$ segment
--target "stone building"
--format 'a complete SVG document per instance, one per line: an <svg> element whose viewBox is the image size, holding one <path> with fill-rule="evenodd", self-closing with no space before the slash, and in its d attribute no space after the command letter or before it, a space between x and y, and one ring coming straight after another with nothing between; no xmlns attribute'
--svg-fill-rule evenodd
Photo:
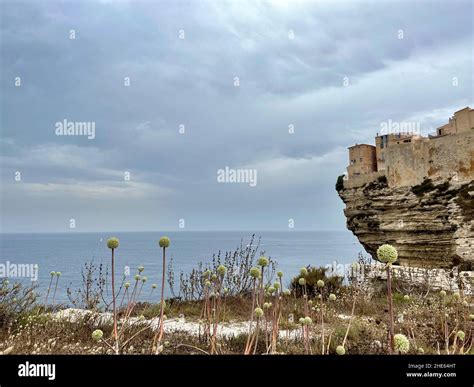
<svg viewBox="0 0 474 387"><path fill-rule="evenodd" d="M375 146L362 144L349 147L350 164L347 168L348 178L343 185L347 188L359 187L372 181L381 176L386 176L389 187L417 185L421 183L426 179L452 179L459 182L468 182L474 180L474 110L467 107L455 112L448 123L438 128L434 134L424 137L417 133L392 133L375 136Z"/></svg>
<svg viewBox="0 0 474 387"><path fill-rule="evenodd" d="M366 144L356 144L356 145L349 147L349 154L350 164L347 168L349 178L357 176L365 175L377 171L376 152L375 146Z"/></svg>

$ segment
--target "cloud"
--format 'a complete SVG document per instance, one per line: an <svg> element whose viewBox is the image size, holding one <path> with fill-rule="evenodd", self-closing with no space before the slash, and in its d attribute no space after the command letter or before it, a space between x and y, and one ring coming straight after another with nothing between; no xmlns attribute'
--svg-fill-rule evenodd
<svg viewBox="0 0 474 387"><path fill-rule="evenodd" d="M70 212L82 213L82 225L92 230L123 228L128 229L176 228L179 218L189 219L193 229L285 229L289 217L297 218L298 228L343 229L345 225L341 202L334 191L335 178L346 170L346 147L356 142L371 142L381 123L389 119L419 121L425 134L447 121L450 113L472 103L472 24L469 1L394 3L248 1L210 2L161 2L93 1L77 3L49 2L2 3L2 74L1 161L3 228L7 231L61 230ZM258 169L258 187L218 184L215 171L226 166ZM63 120L95 122L96 139L54 135L55 122ZM23 184L13 181L16 170L22 172ZM22 87L14 87L14 77L21 77ZM124 185L124 173L131 173L131 181ZM234 87L234 78L239 77L240 87ZM77 38L69 39L71 29ZM295 133L287 132L291 124Z"/></svg>

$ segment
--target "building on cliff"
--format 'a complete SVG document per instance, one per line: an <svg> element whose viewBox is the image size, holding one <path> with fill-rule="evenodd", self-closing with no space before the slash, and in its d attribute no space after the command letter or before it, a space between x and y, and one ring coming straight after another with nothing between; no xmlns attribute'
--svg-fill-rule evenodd
<svg viewBox="0 0 474 387"><path fill-rule="evenodd" d="M339 177L336 189L346 206L344 210L348 229L352 231L369 254L376 260L377 247L388 242L397 248L399 256L397 264L409 266L447 268L458 267L464 270L470 270L474 279L474 110L467 107L454 113L447 123L428 136L421 136L418 131L382 134L375 137L375 146L367 144L358 144L349 148L348 178Z"/></svg>
<svg viewBox="0 0 474 387"><path fill-rule="evenodd" d="M382 134L375 136L375 146L366 144L359 144L349 147L349 158L350 162L347 171L346 188L352 188L361 186L370 182L381 176L386 176L389 187L416 185L426 179L451 178L461 181L469 181L473 179L474 169L474 109L467 107L455 112L448 122L426 137L415 131Z"/></svg>

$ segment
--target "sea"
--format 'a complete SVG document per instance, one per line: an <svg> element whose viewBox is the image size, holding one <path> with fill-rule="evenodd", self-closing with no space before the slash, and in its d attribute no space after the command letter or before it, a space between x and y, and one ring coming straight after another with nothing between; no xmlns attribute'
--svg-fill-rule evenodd
<svg viewBox="0 0 474 387"><path fill-rule="evenodd" d="M50 271L61 272L58 282L55 302L70 305L67 289L76 290L82 286L82 278L81 271L87 261L110 268L111 262L111 252L106 245L107 238L114 236L120 240L120 246L115 252L115 270L117 282L121 281L122 274L128 269L131 283L139 265L145 268L142 274L148 278L145 288L155 284L160 288L161 280L162 252L158 245L159 238L164 235L170 238L171 244L167 251L167 259L172 262L177 282L180 272L188 273L201 262L210 264L213 254L220 252L233 251L242 244L245 246L249 244L253 233L246 231L175 231L171 232L59 233L0 234L0 277L7 276L10 283L20 282L24 285L35 284L42 298L50 284ZM357 260L359 253L367 255L357 239L348 231L295 231L269 231L255 232L254 246L260 242L258 251L277 262L279 270L283 271L287 282L298 273L301 267L351 264ZM156 302L159 297L159 291L149 291L145 289L142 293L147 301ZM167 296L173 295L167 285L165 291ZM12 275L16 269L16 277Z"/></svg>

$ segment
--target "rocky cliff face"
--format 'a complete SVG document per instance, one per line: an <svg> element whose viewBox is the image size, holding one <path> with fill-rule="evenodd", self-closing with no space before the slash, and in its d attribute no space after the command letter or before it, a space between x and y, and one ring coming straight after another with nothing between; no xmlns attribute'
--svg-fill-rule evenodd
<svg viewBox="0 0 474 387"><path fill-rule="evenodd" d="M384 179L378 179L359 188L346 189L339 187L339 195L346 205L345 213L347 220L347 226L357 237L368 253L376 260L376 249L386 242L396 247L399 253L399 263L403 265L444 268L460 265L463 270L474 270L474 182L461 184L450 180L439 180L435 182L428 180L417 186L407 187L389 188Z"/></svg>

